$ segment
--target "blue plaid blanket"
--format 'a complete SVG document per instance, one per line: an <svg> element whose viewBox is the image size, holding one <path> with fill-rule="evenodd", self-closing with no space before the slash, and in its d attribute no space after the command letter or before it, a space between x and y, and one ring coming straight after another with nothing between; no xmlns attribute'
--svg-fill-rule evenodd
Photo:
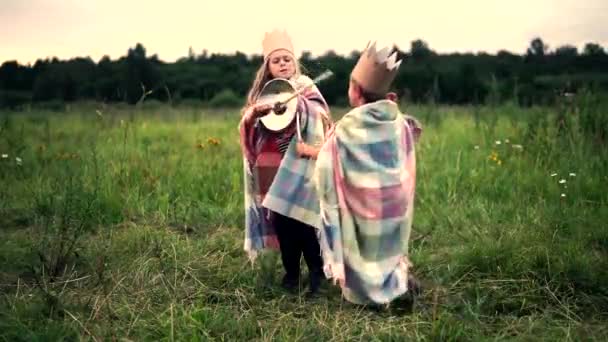
<svg viewBox="0 0 608 342"><path fill-rule="evenodd" d="M272 220L272 213L275 212L302 222L317 228L321 228L319 201L312 178L316 160L297 156L296 149L298 135L294 133L283 156L273 153L265 154L260 148L262 141L273 137L265 136L259 122L250 128L255 134L251 135L241 126L241 138L244 151L245 215L246 213L244 249L253 263L259 252L267 248L278 249L278 241ZM329 107L317 88L313 86L298 97L299 124L303 141L311 145L320 145L324 142L325 129L331 121L329 117ZM260 191L259 181L265 172L271 172L274 176L267 191ZM307 76L302 76L294 81L300 86L313 82ZM247 143L248 138L251 142Z"/></svg>
<svg viewBox="0 0 608 342"><path fill-rule="evenodd" d="M320 200L322 225L319 236L326 276L340 284L344 297L351 302L359 304L386 304L407 291L408 269L411 265L408 256L408 244L413 216L413 211L416 169L414 145L415 138L420 132L420 127L413 118L404 116L393 101L383 100L353 109L340 120L329 135L317 159L315 181Z"/></svg>

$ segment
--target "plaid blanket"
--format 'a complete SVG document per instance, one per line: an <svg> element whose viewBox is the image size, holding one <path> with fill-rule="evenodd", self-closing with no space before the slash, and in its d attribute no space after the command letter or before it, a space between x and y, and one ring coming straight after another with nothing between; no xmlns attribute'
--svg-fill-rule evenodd
<svg viewBox="0 0 608 342"><path fill-rule="evenodd" d="M353 109L340 120L329 134L318 156L315 174L315 181L320 200L323 225L319 238L324 261L324 270L327 277L340 284L345 299L358 304L385 304L407 291L408 269L410 265L408 257L408 244L412 222L416 171L414 143L421 130L416 120L403 115L393 101L383 100Z"/></svg>
<svg viewBox="0 0 608 342"><path fill-rule="evenodd" d="M241 122L240 128L241 144L244 157L245 236L244 247L252 263L260 251L266 248L279 249L279 244L271 217L274 212L293 218L317 228L321 228L320 210L318 198L314 184L311 180L315 166L315 160L299 157L296 152L297 136L296 127L292 127L282 134L274 134L264 129L263 125L258 121L249 127ZM328 105L317 88L313 86L298 97L297 111L299 115L302 138L308 144L319 145L323 142L326 128L330 122ZM293 80L297 87L312 83L311 79L305 76Z"/></svg>

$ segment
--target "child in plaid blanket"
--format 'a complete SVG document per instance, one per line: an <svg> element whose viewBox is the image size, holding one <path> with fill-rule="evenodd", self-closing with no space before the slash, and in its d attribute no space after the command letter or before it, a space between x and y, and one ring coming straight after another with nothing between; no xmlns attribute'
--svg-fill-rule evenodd
<svg viewBox="0 0 608 342"><path fill-rule="evenodd" d="M401 62L396 60L396 54L389 56L388 49L377 51L374 43L363 52L352 73L348 94L350 103L354 108L339 121L328 135L318 155L315 173L315 182L320 199L323 227L320 231L320 242L326 275L340 285L345 299L356 304L387 304L411 290L419 290L409 271L408 244L413 215L414 193L416 173L414 143L421 131L420 126L416 120L401 113L396 103L394 94L386 94Z"/></svg>
<svg viewBox="0 0 608 342"><path fill-rule="evenodd" d="M269 113L271 107L267 105L257 105L256 101L264 84L274 78L288 79L298 88L309 84L313 81L300 73L300 68L294 54L290 39L285 32L280 32L275 30L266 36L263 42L264 52L264 61L251 88L239 127L244 161L246 230L244 247L252 262L260 251L267 248L280 250L285 273L282 284L286 289L293 289L298 286L300 278L300 261L302 254L308 267L310 280L309 294L315 294L323 277L321 254L316 232L321 225L320 211L314 185L311 179L315 161L310 155L314 148L307 144L322 143L325 131L330 123L328 105L315 85L298 97L297 113L299 112L301 132L304 143L297 138L295 118L289 127L279 132L274 132L265 128L262 122L258 119Z"/></svg>

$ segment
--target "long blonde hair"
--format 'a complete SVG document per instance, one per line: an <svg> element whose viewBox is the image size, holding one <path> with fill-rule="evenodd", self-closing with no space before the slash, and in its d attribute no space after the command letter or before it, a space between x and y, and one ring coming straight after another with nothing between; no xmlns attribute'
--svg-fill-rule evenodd
<svg viewBox="0 0 608 342"><path fill-rule="evenodd" d="M271 74L268 66L269 58L266 58L263 63L258 70L252 85L247 96L246 102L244 107L241 112L242 116L246 109L252 105L256 103L258 97L264 85L269 81L274 78ZM295 69L295 74L291 77L297 77L301 75L302 66L300 64L298 59L294 55L293 58Z"/></svg>

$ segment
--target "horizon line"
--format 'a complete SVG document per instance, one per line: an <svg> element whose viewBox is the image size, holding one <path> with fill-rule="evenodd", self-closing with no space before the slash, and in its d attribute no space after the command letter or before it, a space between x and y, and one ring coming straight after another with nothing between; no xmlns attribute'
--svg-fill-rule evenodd
<svg viewBox="0 0 608 342"><path fill-rule="evenodd" d="M139 44L143 46L146 51L146 58L156 56L159 61L169 64L178 62L180 59L189 58L188 53L172 60L161 58L158 53L151 53L142 42L137 42L133 45L128 47L123 55L113 57L109 54L104 54L96 59L90 55L79 55L67 57L52 56L38 57L35 60L23 62L15 58L0 59L0 65L9 62L17 62L18 65L27 66L31 66L40 61L44 61L56 59L60 61L67 61L80 58L86 59L90 59L97 64L107 56L112 62L127 57L129 49L135 48ZM494 56L501 52L505 52L514 55L521 56L525 56L529 45L523 52L519 52L506 48L496 49L495 51L491 51L481 49L475 50L456 50L446 51L436 50L431 47L425 39L414 39L410 43L419 40L427 44L429 50L438 55L482 55L482 54ZM193 53L195 58L199 57L206 53L209 56L217 55L222 56L234 56L241 53L250 59L262 56L261 52L248 52L237 49L233 50L213 51L207 49L203 49ZM310 50L302 49L299 53L297 58L301 58L307 52L311 57L316 58L332 53L342 57L347 57L351 54L356 53L361 53L362 49L353 49L347 52L340 52L333 49L327 49L320 53L316 53ZM603 48L607 54L608 44L606 46L597 40L591 40L579 45L566 43L556 47L558 48L567 46L576 48L579 55L587 44L596 44ZM396 48L405 53L411 52L411 44L406 51L397 44L393 44L392 48ZM547 55L557 50L548 48ZM529 42L535 39L541 37L534 37ZM187 50L193 49L190 45Z"/></svg>

